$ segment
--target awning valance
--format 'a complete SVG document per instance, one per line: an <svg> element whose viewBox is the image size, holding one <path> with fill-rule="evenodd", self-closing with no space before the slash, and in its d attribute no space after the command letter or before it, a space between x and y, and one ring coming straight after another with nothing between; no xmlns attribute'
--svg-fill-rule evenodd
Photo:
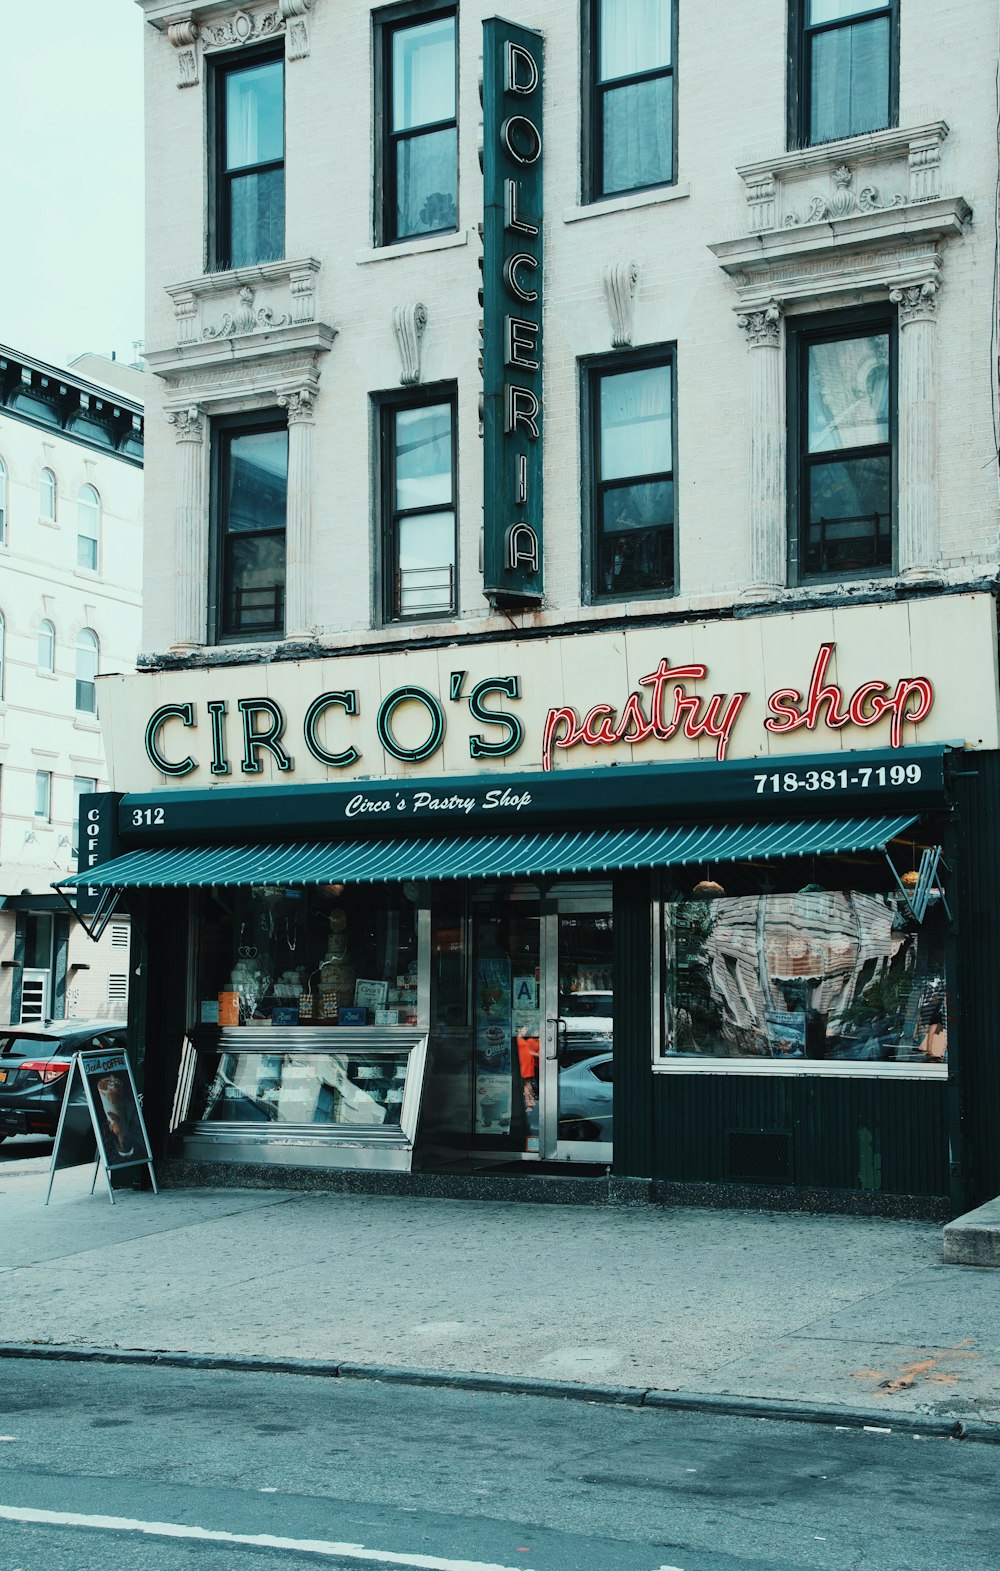
<svg viewBox="0 0 1000 1571"><path fill-rule="evenodd" d="M882 848L916 821L915 815L806 821L620 829L483 836L233 846L221 845L137 850L60 882L55 887L89 886L114 889L395 882L402 880L484 879L606 872L637 868L833 854Z"/></svg>

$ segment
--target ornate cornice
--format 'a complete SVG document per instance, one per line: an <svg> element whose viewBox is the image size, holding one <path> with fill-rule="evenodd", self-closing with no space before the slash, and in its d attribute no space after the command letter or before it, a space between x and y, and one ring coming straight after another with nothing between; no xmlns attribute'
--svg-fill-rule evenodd
<svg viewBox="0 0 1000 1571"><path fill-rule="evenodd" d="M391 322L401 363L400 383L405 386L419 385L420 379L422 341L428 318L427 308L423 303L417 302L393 307Z"/></svg>
<svg viewBox="0 0 1000 1571"><path fill-rule="evenodd" d="M199 50L230 49L286 35L286 56L290 61L303 58L310 53L308 15L315 0L284 0L256 5L251 3L234 10L222 0L188 0L188 4L177 4L175 0L138 0L150 25L167 34L178 53L179 87L195 85L199 79Z"/></svg>
<svg viewBox="0 0 1000 1571"><path fill-rule="evenodd" d="M234 312L225 311L220 324L203 327L202 334L203 339L231 338L241 334L249 334L259 330L280 328L288 325L293 321L290 313L276 314L272 307L255 307L255 289L249 285L243 285L239 291L240 307Z"/></svg>

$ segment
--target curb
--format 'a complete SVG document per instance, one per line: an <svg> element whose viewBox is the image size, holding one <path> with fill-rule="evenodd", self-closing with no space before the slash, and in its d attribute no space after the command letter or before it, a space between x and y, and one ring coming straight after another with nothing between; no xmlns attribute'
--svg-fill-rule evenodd
<svg viewBox="0 0 1000 1571"><path fill-rule="evenodd" d="M752 1398L636 1387L471 1373L461 1373L351 1362L244 1355L226 1355L45 1344L0 1344L0 1359L93 1363L237 1372L270 1373L338 1379L367 1380L390 1384L514 1395L716 1415L850 1427L1000 1445L1000 1425L984 1421L869 1410L791 1400Z"/></svg>

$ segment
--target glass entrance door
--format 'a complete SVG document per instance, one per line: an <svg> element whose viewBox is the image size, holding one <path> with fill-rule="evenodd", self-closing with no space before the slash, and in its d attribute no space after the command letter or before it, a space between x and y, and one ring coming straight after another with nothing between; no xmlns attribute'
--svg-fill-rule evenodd
<svg viewBox="0 0 1000 1571"><path fill-rule="evenodd" d="M610 887L581 892L541 894L529 889L477 901L474 910L474 1127L476 1148L520 1157L608 1163L612 1155L613 1031L612 901Z"/></svg>
<svg viewBox="0 0 1000 1571"><path fill-rule="evenodd" d="M614 1005L611 892L587 896L557 895L547 902L545 972L546 993L545 1062L542 1089L542 1124L543 1154L563 1160L610 1162L612 1154Z"/></svg>

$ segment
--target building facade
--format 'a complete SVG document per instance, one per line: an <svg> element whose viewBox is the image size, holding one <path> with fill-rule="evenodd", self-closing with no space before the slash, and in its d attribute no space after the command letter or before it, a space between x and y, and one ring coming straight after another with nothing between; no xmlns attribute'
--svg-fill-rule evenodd
<svg viewBox="0 0 1000 1571"><path fill-rule="evenodd" d="M995 963L998 849L988 813L997 774L995 291L995 37L981 7L759 0L749 32L677 0L512 0L501 19L479 4L139 2L146 16L150 403L143 652L139 672L103 683L113 793L93 801L88 901L129 908L143 933L145 979L133 1020L160 1155L262 1165L609 1171L665 1195L760 1195L875 1209L946 1211L996 1191L997 1064L985 985Z"/></svg>
<svg viewBox="0 0 1000 1571"><path fill-rule="evenodd" d="M92 354L65 371L13 350L0 347L0 801L0 1020L14 1024L56 1018L125 1018L128 992L129 922L122 912L97 946L90 944L51 883L78 865L80 797L109 785L96 698L99 674L134 669L140 630L143 425L140 372Z"/></svg>

